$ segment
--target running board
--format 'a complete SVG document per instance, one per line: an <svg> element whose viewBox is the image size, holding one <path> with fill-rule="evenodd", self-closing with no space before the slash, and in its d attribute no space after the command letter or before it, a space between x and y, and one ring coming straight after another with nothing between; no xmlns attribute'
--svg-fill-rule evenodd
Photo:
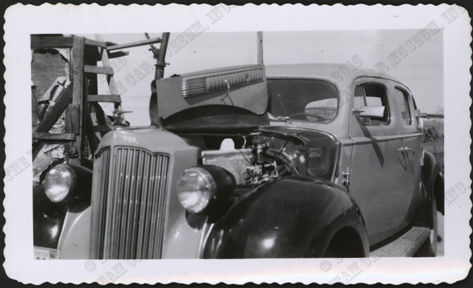
<svg viewBox="0 0 473 288"><path fill-rule="evenodd" d="M375 250L370 252L370 257L410 257L414 255L414 254L429 237L430 235L430 229L425 227L420 227L414 226L404 234L395 240Z"/></svg>

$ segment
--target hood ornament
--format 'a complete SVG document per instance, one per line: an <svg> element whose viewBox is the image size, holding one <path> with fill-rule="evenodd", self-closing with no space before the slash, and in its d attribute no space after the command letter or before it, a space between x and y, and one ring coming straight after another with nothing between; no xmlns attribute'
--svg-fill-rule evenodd
<svg viewBox="0 0 473 288"><path fill-rule="evenodd" d="M123 116L124 113L131 113L134 111L125 111L118 109L116 109L112 111L114 120L112 123L112 125L121 126L130 126L130 123L126 121L124 117Z"/></svg>

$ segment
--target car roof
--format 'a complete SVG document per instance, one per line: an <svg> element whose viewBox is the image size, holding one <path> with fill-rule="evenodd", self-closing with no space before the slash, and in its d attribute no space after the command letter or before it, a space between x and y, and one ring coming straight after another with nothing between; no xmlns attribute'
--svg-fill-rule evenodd
<svg viewBox="0 0 473 288"><path fill-rule="evenodd" d="M288 77L293 78L301 77L302 78L325 78L334 81L338 80L331 74L338 71L341 75L339 68L345 64L339 63L304 63L302 64L289 64L269 65L265 65L266 69L266 74L268 78ZM347 78L342 75L344 81L351 81L358 77L365 76L373 77L369 69L357 66L355 71L349 70L351 72ZM378 77L392 80L398 82L396 79L386 74L381 77Z"/></svg>

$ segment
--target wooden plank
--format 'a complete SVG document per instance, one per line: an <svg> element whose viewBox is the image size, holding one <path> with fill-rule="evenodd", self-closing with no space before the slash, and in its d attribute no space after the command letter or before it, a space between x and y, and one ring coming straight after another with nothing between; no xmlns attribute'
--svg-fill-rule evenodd
<svg viewBox="0 0 473 288"><path fill-rule="evenodd" d="M72 51L72 72L73 94L72 104L70 108L70 118L72 131L70 132L76 133L75 141L68 144L66 148L67 155L66 159L69 164L80 165L82 156L82 125L83 117L82 113L83 109L82 104L83 106L84 64L84 56L85 42L83 37L74 37L74 41ZM78 124L73 122L78 118Z"/></svg>
<svg viewBox="0 0 473 288"><path fill-rule="evenodd" d="M90 105L93 106L93 111L95 111L98 123L104 124L109 126L113 124L112 123L111 121L105 113L102 108L98 102L94 102Z"/></svg>
<svg viewBox="0 0 473 288"><path fill-rule="evenodd" d="M84 37L74 37L74 46L72 50L72 72L73 94L73 99L72 103L81 105L83 95L83 91L84 75L83 76L84 68Z"/></svg>
<svg viewBox="0 0 473 288"><path fill-rule="evenodd" d="M114 52L108 52L108 58L110 59L117 58L125 56L128 56L129 54L129 52L127 51L118 51Z"/></svg>
<svg viewBox="0 0 473 288"><path fill-rule="evenodd" d="M121 49L134 47L152 44L156 43L160 43L162 41L161 38L152 38L150 39L139 41L123 44L108 46L107 49L109 51Z"/></svg>
<svg viewBox="0 0 473 288"><path fill-rule="evenodd" d="M47 90L43 95L38 102L41 104L41 103L46 102L55 98L54 96L59 94L62 90L62 85L60 84L65 84L67 77L63 76L59 76L54 82ZM56 95L52 95L51 96L52 92L56 86L60 86L59 89L56 89L55 94Z"/></svg>
<svg viewBox="0 0 473 288"><path fill-rule="evenodd" d="M93 156L101 138L101 134L97 132L94 133L92 127L99 125L94 107L94 103L99 104L96 102L89 102L88 100L90 96L89 93L93 95L98 95L98 76L93 74L88 76L89 84L87 89L84 88L87 93L84 93L85 99L84 106L84 117L86 117L86 120L84 132L87 137L89 147L89 151ZM95 48L97 56L96 58L92 59L85 58L84 63L86 65L96 65L98 60L100 62L101 56L99 52L100 48L99 49Z"/></svg>
<svg viewBox="0 0 473 288"><path fill-rule="evenodd" d="M71 132L76 134L80 134L80 128L81 124L80 110L80 105L78 104L72 104L72 102L69 106L70 115L71 121Z"/></svg>
<svg viewBox="0 0 473 288"><path fill-rule="evenodd" d="M98 126L93 126L93 131L96 132L106 132L111 131L111 128L109 126L105 125L100 125Z"/></svg>
<svg viewBox="0 0 473 288"><path fill-rule="evenodd" d="M73 98L72 93L72 85L69 85L58 97L56 101L54 106L50 108L50 109L43 119L39 124L36 130L37 133L47 133L52 126L57 120L72 99Z"/></svg>
<svg viewBox="0 0 473 288"><path fill-rule="evenodd" d="M34 49L37 48L69 48L73 46L73 37L54 36L50 36L32 35L30 39L31 39L30 47Z"/></svg>
<svg viewBox="0 0 473 288"><path fill-rule="evenodd" d="M73 133L56 134L44 133L33 133L33 139L43 140L60 141L74 141L75 139L75 134Z"/></svg>
<svg viewBox="0 0 473 288"><path fill-rule="evenodd" d="M85 65L84 68L84 72L87 73L101 74L114 75L114 72L112 67L102 67L87 65Z"/></svg>
<svg viewBox="0 0 473 288"><path fill-rule="evenodd" d="M92 127L94 126L98 126L99 125L97 117L97 113L95 111L94 107L92 106L89 107L94 111L90 111L90 118L91 120L90 131L94 132L93 131ZM94 133L99 141L101 140L101 134L98 132Z"/></svg>
<svg viewBox="0 0 473 288"><path fill-rule="evenodd" d="M31 101L32 109L32 130L35 131L36 127L39 123L40 122L39 113L39 109L35 92L36 89L34 85L32 85L31 88L31 97L32 103Z"/></svg>
<svg viewBox="0 0 473 288"><path fill-rule="evenodd" d="M120 95L88 95L88 102L102 102L117 103L122 103Z"/></svg>
<svg viewBox="0 0 473 288"><path fill-rule="evenodd" d="M114 80L114 76L113 75L109 75L108 77L107 75L107 81L109 86L109 90L111 95L115 95L119 94ZM102 63L104 67L111 67L110 62L108 58L108 51L104 49L101 49L101 53ZM97 41L102 41L103 43L103 36L99 34L96 34L96 37ZM115 109L120 109L121 111L121 103L115 103L114 106Z"/></svg>
<svg viewBox="0 0 473 288"><path fill-rule="evenodd" d="M84 42L85 40L85 45L89 45L98 47L107 48L107 44L103 42L93 40L85 38Z"/></svg>
<svg viewBox="0 0 473 288"><path fill-rule="evenodd" d="M68 105L65 110L64 114L65 118L65 124L64 128L65 133L72 133L71 109L70 105Z"/></svg>

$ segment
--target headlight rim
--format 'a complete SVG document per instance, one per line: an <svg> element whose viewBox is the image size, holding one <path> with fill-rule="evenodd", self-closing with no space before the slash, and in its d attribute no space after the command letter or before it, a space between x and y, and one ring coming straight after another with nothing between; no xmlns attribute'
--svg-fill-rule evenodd
<svg viewBox="0 0 473 288"><path fill-rule="evenodd" d="M187 211L191 213L195 213L196 214L205 212L208 208L213 199L216 197L217 191L217 184L214 178L211 173L202 167L195 166L185 169L184 171L180 176L176 184L176 195L181 206ZM179 182L185 174L190 172L194 172L198 174L204 179L206 183L209 187L209 195L205 201L205 206L197 210L185 207L178 195L183 191L177 191L177 187Z"/></svg>
<svg viewBox="0 0 473 288"><path fill-rule="evenodd" d="M46 175L43 182L44 190L44 192L46 196L52 203L57 204L67 203L71 201L74 197L74 192L77 186L77 176L73 168L66 164L58 164L49 170ZM64 197L59 200L53 200L48 194L48 189L45 184L51 172L52 171L59 168L62 168L66 170L69 174L70 175L70 179L69 188Z"/></svg>

